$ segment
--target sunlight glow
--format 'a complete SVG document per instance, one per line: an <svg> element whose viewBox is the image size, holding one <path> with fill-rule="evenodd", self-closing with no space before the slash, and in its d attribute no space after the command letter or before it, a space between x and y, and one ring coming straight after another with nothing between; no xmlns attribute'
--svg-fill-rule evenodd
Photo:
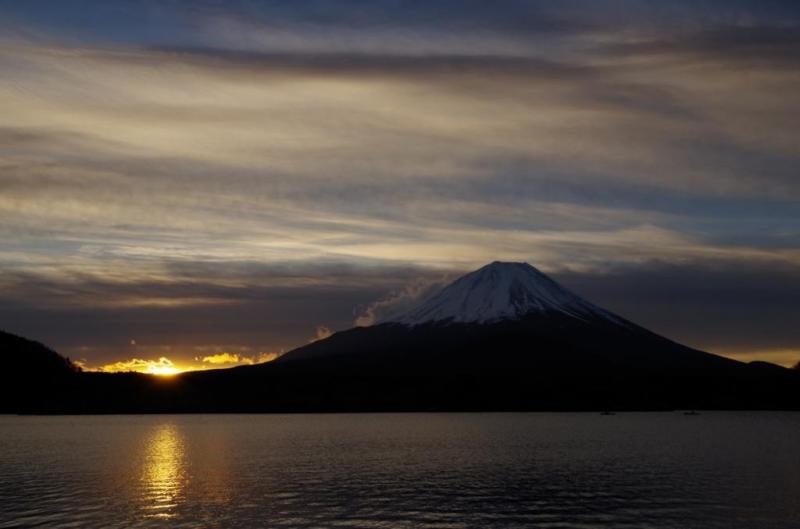
<svg viewBox="0 0 800 529"><path fill-rule="evenodd" d="M231 367L239 365L253 365L272 361L279 357L282 352L255 352L249 355L237 353L222 352L204 356L196 356L191 360L180 359L178 364L169 358L162 356L157 359L133 358L99 366L92 366L84 359L79 359L74 361L82 370L92 372L117 373L140 373L168 377L186 372Z"/></svg>
<svg viewBox="0 0 800 529"><path fill-rule="evenodd" d="M85 368L86 370L110 373L129 372L133 372L164 376L172 376L187 371L175 365L168 357L161 357L157 360L151 360L135 358L129 360L119 361L112 364L108 364L97 368Z"/></svg>
<svg viewBox="0 0 800 529"><path fill-rule="evenodd" d="M165 366L157 365L148 367L148 369L145 373L162 376L171 376L182 372L182 370L176 367L172 366Z"/></svg>

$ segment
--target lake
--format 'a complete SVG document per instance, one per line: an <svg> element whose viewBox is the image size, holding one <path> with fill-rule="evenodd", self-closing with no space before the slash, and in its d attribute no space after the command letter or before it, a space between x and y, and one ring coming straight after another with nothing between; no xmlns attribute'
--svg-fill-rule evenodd
<svg viewBox="0 0 800 529"><path fill-rule="evenodd" d="M800 528L800 413L703 412L699 417L673 413L621 413L613 416L585 413L246 415L60 416L0 416L0 527L190 527L539 528Z"/></svg>

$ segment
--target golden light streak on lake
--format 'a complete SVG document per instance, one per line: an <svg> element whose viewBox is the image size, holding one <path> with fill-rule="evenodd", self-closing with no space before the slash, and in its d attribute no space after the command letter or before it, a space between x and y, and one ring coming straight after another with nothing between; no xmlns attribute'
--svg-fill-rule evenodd
<svg viewBox="0 0 800 529"><path fill-rule="evenodd" d="M145 444L142 468L141 486L142 506L145 512L145 517L152 518L174 518L176 509L183 499L186 482L184 441L179 429L173 423L164 423L155 426Z"/></svg>

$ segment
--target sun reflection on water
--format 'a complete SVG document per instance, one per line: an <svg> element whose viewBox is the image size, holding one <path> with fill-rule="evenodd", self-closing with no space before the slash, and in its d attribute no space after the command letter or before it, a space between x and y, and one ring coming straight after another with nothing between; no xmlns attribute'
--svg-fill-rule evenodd
<svg viewBox="0 0 800 529"><path fill-rule="evenodd" d="M183 438L178 428L173 424L165 423L155 427L146 442L145 453L142 470L142 508L145 512L145 516L151 518L173 518L177 515L176 510L182 499L186 480L184 460L185 459Z"/></svg>

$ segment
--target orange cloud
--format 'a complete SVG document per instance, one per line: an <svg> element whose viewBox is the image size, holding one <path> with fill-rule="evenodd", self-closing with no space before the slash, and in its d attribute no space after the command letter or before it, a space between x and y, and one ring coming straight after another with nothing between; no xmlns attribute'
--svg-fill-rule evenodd
<svg viewBox="0 0 800 529"><path fill-rule="evenodd" d="M182 361L178 364L169 358L162 356L157 359L133 358L93 367L84 359L73 362L84 371L94 372L113 373L133 372L160 375L170 375L188 371L204 370L219 367L232 367L238 365L253 365L267 362L277 359L281 353L259 353L248 356L247 355L224 352L199 357L195 357L187 362Z"/></svg>
<svg viewBox="0 0 800 529"><path fill-rule="evenodd" d="M243 357L237 354L232 354L226 352L207 356L201 358L201 361L205 363L216 364L232 364L239 363L245 360L246 357Z"/></svg>
<svg viewBox="0 0 800 529"><path fill-rule="evenodd" d="M230 365L234 364L245 365L250 365L267 362L275 359L280 355L277 353L262 353L252 356L248 356L224 352L202 357L197 357L194 359L204 363L216 365Z"/></svg>
<svg viewBox="0 0 800 529"><path fill-rule="evenodd" d="M161 357L157 360L151 360L134 358L104 365L96 368L87 368L84 363L81 367L89 371L112 373L125 372L133 372L162 375L173 374L183 371L183 369L179 368L169 359L165 357Z"/></svg>

